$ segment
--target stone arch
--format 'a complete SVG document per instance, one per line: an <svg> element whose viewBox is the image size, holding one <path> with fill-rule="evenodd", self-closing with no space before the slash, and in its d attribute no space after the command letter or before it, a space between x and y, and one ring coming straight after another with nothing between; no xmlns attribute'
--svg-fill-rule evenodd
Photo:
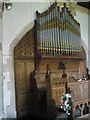
<svg viewBox="0 0 90 120"><path fill-rule="evenodd" d="M22 30L18 35L17 37L16 35L16 37L11 44L9 50L9 54L12 55L13 55L13 51L15 47L17 44L26 33L34 26L34 21L31 22L22 29Z"/></svg>

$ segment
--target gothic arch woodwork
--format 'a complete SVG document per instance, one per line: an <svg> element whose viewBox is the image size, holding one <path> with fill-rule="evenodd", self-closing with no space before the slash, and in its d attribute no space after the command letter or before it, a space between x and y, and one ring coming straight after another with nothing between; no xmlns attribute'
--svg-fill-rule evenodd
<svg viewBox="0 0 90 120"><path fill-rule="evenodd" d="M30 113L32 109L32 107L31 100L32 102L31 96L33 95L33 91L31 91L31 87L30 78L31 73L34 69L34 26L32 29L27 32L19 42L14 49L14 60L15 76L15 81L16 103L17 117L21 117L26 115Z"/></svg>
<svg viewBox="0 0 90 120"><path fill-rule="evenodd" d="M34 57L34 28L31 29L31 30L27 32L19 42L15 48L14 51L15 58L18 58L16 57L21 58L29 58Z"/></svg>

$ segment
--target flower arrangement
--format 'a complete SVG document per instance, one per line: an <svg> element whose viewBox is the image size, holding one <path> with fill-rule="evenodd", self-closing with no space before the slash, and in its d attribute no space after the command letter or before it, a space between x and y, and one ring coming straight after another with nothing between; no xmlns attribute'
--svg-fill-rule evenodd
<svg viewBox="0 0 90 120"><path fill-rule="evenodd" d="M71 95L68 93L65 94L64 93L60 101L60 108L65 111L67 115L71 115L70 114L72 108L71 99Z"/></svg>

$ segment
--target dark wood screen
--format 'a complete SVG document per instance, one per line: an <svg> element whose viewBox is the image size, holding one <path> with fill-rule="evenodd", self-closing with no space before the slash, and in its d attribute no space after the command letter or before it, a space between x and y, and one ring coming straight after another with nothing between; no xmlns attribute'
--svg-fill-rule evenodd
<svg viewBox="0 0 90 120"><path fill-rule="evenodd" d="M32 100L33 91L31 91L31 86L30 77L31 73L34 69L34 28L31 29L31 30L27 32L24 36L19 42L16 46L14 50L14 57L15 55L14 59L15 65L14 63L15 67L15 80L16 96L16 105L17 113L18 117L20 117L24 116L28 114L33 110L31 102Z"/></svg>
<svg viewBox="0 0 90 120"><path fill-rule="evenodd" d="M25 35L19 42L15 48L14 51L15 58L30 58L34 56L34 29L33 27L30 31L25 34Z"/></svg>

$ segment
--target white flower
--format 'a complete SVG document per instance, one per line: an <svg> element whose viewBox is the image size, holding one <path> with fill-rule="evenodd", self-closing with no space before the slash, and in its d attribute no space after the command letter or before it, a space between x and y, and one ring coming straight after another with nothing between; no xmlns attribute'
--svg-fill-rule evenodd
<svg viewBox="0 0 90 120"><path fill-rule="evenodd" d="M70 113L67 114L70 115Z"/></svg>
<svg viewBox="0 0 90 120"><path fill-rule="evenodd" d="M82 79L79 79L78 82L82 81Z"/></svg>
<svg viewBox="0 0 90 120"><path fill-rule="evenodd" d="M66 107L68 101L66 99L65 104Z"/></svg>
<svg viewBox="0 0 90 120"><path fill-rule="evenodd" d="M71 96L68 92L66 95L67 98L71 98Z"/></svg>
<svg viewBox="0 0 90 120"><path fill-rule="evenodd" d="M62 106L59 107L62 108Z"/></svg>
<svg viewBox="0 0 90 120"><path fill-rule="evenodd" d="M69 104L67 104L66 107L67 109L69 106Z"/></svg>
<svg viewBox="0 0 90 120"><path fill-rule="evenodd" d="M72 99L68 99L72 97L71 96L68 92L67 94L65 94L61 97L66 99L61 99L60 104L61 104L60 108L64 110L64 112L65 110L68 115L70 108L71 110L71 106L69 106L69 101Z"/></svg>

